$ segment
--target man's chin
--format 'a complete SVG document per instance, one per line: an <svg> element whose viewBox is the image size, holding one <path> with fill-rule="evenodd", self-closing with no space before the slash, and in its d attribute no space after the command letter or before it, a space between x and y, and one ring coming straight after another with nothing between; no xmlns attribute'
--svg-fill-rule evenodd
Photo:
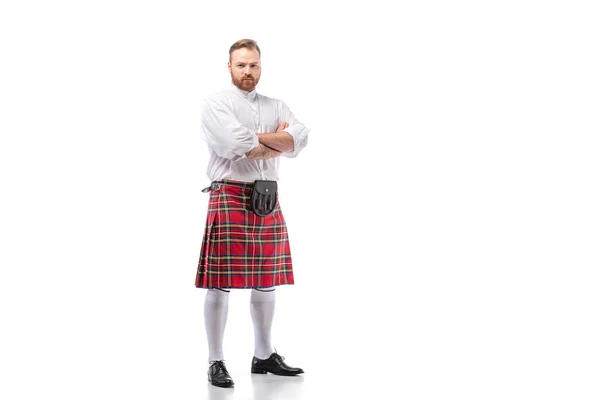
<svg viewBox="0 0 600 400"><path fill-rule="evenodd" d="M243 81L238 87L244 90L249 91L253 91L256 86L255 82L253 81Z"/></svg>

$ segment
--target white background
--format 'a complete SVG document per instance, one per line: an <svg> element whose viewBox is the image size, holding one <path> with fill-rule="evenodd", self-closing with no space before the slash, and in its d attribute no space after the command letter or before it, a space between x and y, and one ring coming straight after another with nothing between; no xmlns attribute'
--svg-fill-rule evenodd
<svg viewBox="0 0 600 400"><path fill-rule="evenodd" d="M479 399L597 399L600 394L599 256L600 218L598 115L600 104L599 16L591 1L473 1L355 2L119 1L3 1L0 7L0 165L1 169L0 396L4 399L206 398L292 398ZM292 246L297 285L279 288L274 330L275 346L290 364L306 369L304 380L284 396L260 394L248 382L253 342L247 290L232 293L224 354L238 388L225 394L208 390L206 380L207 352L202 313L205 291L193 286L207 205L206 147L200 136L200 108L203 97L230 84L226 66L229 45L248 36L261 46L263 70L258 92L285 100L297 117L312 129L308 146L297 159L282 160L280 190Z"/></svg>

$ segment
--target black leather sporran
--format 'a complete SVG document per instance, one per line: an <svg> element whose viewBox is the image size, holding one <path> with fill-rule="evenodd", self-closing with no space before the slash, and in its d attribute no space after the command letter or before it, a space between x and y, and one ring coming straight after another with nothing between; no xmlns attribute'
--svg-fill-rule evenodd
<svg viewBox="0 0 600 400"><path fill-rule="evenodd" d="M277 204L278 197L277 190L277 181L261 180L255 180L251 196L251 210L257 215L263 217L269 215L274 211Z"/></svg>

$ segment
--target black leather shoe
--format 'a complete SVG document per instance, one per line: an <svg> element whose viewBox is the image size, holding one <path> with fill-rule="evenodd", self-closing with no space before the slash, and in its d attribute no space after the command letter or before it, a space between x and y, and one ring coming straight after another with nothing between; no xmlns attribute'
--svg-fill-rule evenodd
<svg viewBox="0 0 600 400"><path fill-rule="evenodd" d="M284 363L284 357L283 357L276 353L273 353L268 359L264 360L253 356L251 372L259 374L265 374L268 372L277 375L292 376L304 373L304 371L300 368L295 368L291 367Z"/></svg>
<svg viewBox="0 0 600 400"><path fill-rule="evenodd" d="M234 383L227 370L225 366L224 361L212 361L207 372L208 376L208 380L212 385L220 387L230 387L234 385Z"/></svg>

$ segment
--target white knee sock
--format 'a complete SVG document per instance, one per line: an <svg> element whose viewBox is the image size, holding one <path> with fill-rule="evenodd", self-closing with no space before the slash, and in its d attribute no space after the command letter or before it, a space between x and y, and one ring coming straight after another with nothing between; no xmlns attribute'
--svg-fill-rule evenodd
<svg viewBox="0 0 600 400"><path fill-rule="evenodd" d="M267 291L260 291L253 288L250 301L250 311L254 327L255 339L255 349L254 356L260 359L267 359L274 351L271 341L271 330L275 307L275 293L274 288Z"/></svg>
<svg viewBox="0 0 600 400"><path fill-rule="evenodd" d="M208 289L204 305L204 315L209 351L209 361L223 360L223 351L222 347L225 328L228 313L229 291L224 291L216 289Z"/></svg>

